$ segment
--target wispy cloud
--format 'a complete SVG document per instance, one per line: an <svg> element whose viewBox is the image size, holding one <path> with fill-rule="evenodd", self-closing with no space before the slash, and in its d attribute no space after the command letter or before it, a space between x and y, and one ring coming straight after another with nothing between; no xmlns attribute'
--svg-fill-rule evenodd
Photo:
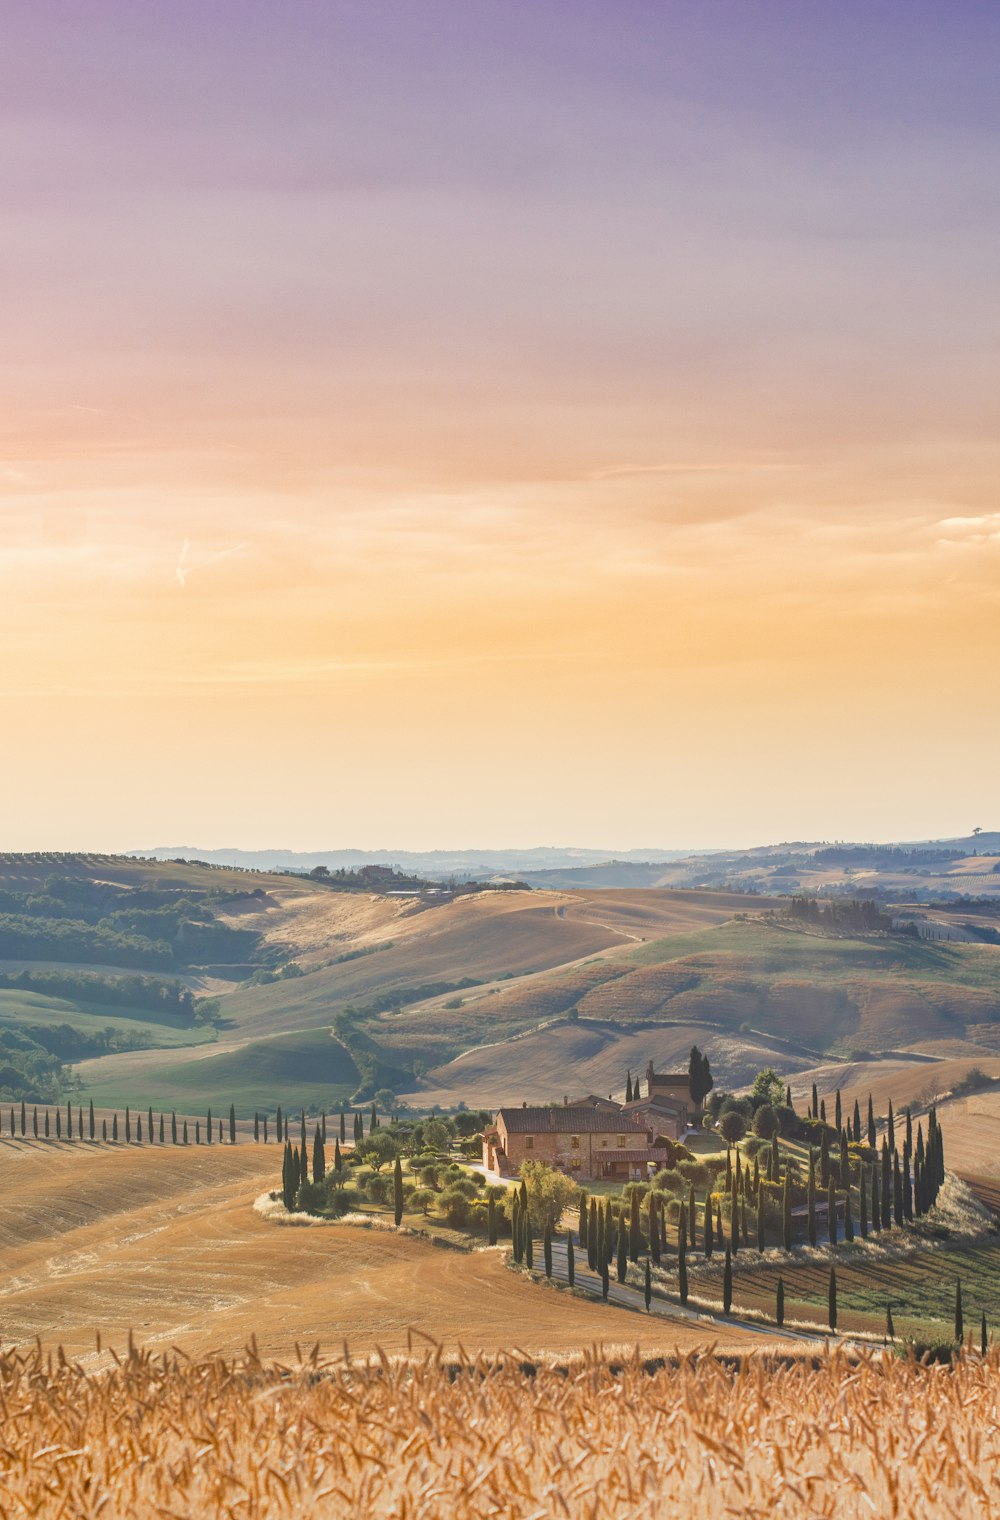
<svg viewBox="0 0 1000 1520"><path fill-rule="evenodd" d="M184 538L175 571L176 578L181 588L185 588L192 573L199 572L224 559L232 556L248 548L248 543L242 542L219 551L193 564L189 559L191 548L190 539Z"/></svg>

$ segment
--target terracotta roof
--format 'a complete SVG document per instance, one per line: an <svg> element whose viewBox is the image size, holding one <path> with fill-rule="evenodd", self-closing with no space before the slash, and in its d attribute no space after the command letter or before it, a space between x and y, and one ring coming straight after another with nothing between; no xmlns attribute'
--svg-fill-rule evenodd
<svg viewBox="0 0 1000 1520"><path fill-rule="evenodd" d="M539 1134L547 1132L566 1133L597 1132L610 1134L633 1131L635 1126L631 1116L619 1110L612 1112L606 1109L580 1105L576 1106L502 1108L497 1115L497 1124L502 1120L508 1132Z"/></svg>
<svg viewBox="0 0 1000 1520"><path fill-rule="evenodd" d="M678 1114L684 1111L688 1105L684 1100L671 1097L665 1094L654 1094L653 1098L637 1098L622 1106L627 1113L636 1113L640 1110L646 1111L650 1110Z"/></svg>
<svg viewBox="0 0 1000 1520"><path fill-rule="evenodd" d="M647 1148L645 1149L610 1149L605 1153L601 1153L601 1159L605 1161L623 1161L629 1164L637 1164L645 1162L657 1162L666 1159L666 1150Z"/></svg>

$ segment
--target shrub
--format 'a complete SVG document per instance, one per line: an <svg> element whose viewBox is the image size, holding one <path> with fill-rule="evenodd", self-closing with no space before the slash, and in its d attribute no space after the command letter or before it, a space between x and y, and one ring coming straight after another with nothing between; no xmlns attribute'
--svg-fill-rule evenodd
<svg viewBox="0 0 1000 1520"><path fill-rule="evenodd" d="M367 1180L366 1185L367 1194L371 1201L377 1204L386 1204L393 1190L393 1179L391 1175L386 1173L372 1174Z"/></svg>
<svg viewBox="0 0 1000 1520"><path fill-rule="evenodd" d="M779 1119L775 1109L770 1103L765 1103L756 1109L753 1120L754 1135L765 1141L769 1141L779 1129Z"/></svg>
<svg viewBox="0 0 1000 1520"><path fill-rule="evenodd" d="M409 1197L409 1201L412 1207L421 1211L427 1217L430 1207L438 1195L433 1189L426 1187L412 1189Z"/></svg>
<svg viewBox="0 0 1000 1520"><path fill-rule="evenodd" d="M459 1228L467 1223L470 1212L470 1201L466 1192L456 1185L449 1188L438 1197L438 1205L449 1225Z"/></svg>

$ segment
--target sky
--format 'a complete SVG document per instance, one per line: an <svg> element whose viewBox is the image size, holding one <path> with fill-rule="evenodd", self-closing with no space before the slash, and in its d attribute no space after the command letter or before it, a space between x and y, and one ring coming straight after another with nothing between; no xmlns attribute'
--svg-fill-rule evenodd
<svg viewBox="0 0 1000 1520"><path fill-rule="evenodd" d="M995 826L1000 588L1000 7L968 3L778 0L180 0L138 7L130 0L0 0L5 64L0 109L0 695L3 849L123 849L187 841L204 847L723 846L784 839L915 839Z"/></svg>

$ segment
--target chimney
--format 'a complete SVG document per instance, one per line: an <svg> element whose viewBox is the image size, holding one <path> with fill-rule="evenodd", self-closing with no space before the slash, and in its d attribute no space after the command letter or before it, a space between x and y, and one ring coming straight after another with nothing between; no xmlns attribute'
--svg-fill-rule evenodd
<svg viewBox="0 0 1000 1520"><path fill-rule="evenodd" d="M568 1095L564 1094L564 1098L563 1100L564 1104L564 1108L568 1106Z"/></svg>
<svg viewBox="0 0 1000 1520"><path fill-rule="evenodd" d="M527 1104L525 1099L522 1103L522 1108L525 1109L527 1108Z"/></svg>

